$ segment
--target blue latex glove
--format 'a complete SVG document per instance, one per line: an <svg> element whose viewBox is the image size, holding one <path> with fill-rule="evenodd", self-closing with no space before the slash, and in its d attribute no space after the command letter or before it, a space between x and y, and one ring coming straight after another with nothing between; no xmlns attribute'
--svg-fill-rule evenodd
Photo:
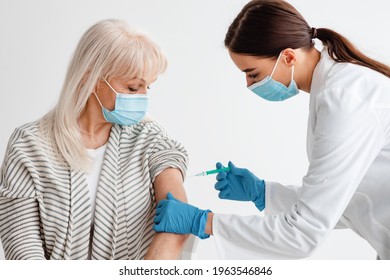
<svg viewBox="0 0 390 280"><path fill-rule="evenodd" d="M157 206L153 229L157 232L167 232L181 234L187 234L191 233L202 239L208 238L210 235L205 233L205 229L207 220L207 215L210 210L201 210L198 208L189 204L182 202L174 198L172 194L168 192L167 199L160 201Z"/></svg>
<svg viewBox="0 0 390 280"><path fill-rule="evenodd" d="M264 210L265 206L265 185L264 181L258 178L251 172L248 169L238 168L231 162L229 161L228 165L230 169L228 172L219 172L216 178L218 182L214 185L216 190L220 191L219 198L224 199L243 201L252 201L255 205L260 211ZM216 165L217 168L223 168L222 164L218 162Z"/></svg>

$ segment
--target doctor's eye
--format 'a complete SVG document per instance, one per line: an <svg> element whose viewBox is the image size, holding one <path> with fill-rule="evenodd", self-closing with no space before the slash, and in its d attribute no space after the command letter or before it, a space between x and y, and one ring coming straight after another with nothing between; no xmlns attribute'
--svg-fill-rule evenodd
<svg viewBox="0 0 390 280"><path fill-rule="evenodd" d="M253 79L257 77L259 75L257 74L248 74L248 77Z"/></svg>

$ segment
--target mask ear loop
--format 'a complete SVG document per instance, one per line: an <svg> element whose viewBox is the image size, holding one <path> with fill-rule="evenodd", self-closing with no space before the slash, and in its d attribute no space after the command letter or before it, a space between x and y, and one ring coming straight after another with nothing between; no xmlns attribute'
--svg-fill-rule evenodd
<svg viewBox="0 0 390 280"><path fill-rule="evenodd" d="M95 96L101 107L107 110L102 104L95 91L93 92ZM109 86L116 95L118 95L118 94L113 88L106 80L107 79L103 79L105 83Z"/></svg>
<svg viewBox="0 0 390 280"><path fill-rule="evenodd" d="M104 108L96 93L97 92L93 92L97 100L102 108Z"/></svg>
<svg viewBox="0 0 390 280"><path fill-rule="evenodd" d="M294 77L294 65L292 65L292 70L291 79L291 83L293 81Z"/></svg>
<svg viewBox="0 0 390 280"><path fill-rule="evenodd" d="M95 91L93 93L95 96L98 102L102 108L105 108L102 104Z"/></svg>
<svg viewBox="0 0 390 280"><path fill-rule="evenodd" d="M106 79L103 79L104 81L111 89L117 96L118 94L114 89L107 81Z"/></svg>
<svg viewBox="0 0 390 280"><path fill-rule="evenodd" d="M278 57L274 67L271 73L270 77L272 77L275 71L277 66L282 53L281 51Z"/></svg>

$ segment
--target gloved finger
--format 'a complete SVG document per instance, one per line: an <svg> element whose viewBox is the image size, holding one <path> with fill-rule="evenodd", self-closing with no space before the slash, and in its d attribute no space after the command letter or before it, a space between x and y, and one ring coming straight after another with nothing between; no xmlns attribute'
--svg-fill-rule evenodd
<svg viewBox="0 0 390 280"><path fill-rule="evenodd" d="M168 202L168 200L163 200L161 201L160 201L156 208L156 210L155 215L158 216L162 213L166 211L167 206Z"/></svg>
<svg viewBox="0 0 390 280"><path fill-rule="evenodd" d="M163 207L166 205L163 205L160 209L156 209L155 217L154 218L154 222L156 223L160 223L163 217L164 217L164 213L166 212L165 209L167 208Z"/></svg>
<svg viewBox="0 0 390 280"><path fill-rule="evenodd" d="M214 187L215 189L220 191L226 188L227 184L227 181L225 180L221 181L217 181L219 182L215 183Z"/></svg>
<svg viewBox="0 0 390 280"><path fill-rule="evenodd" d="M230 193L229 190L222 190L218 195L219 198L222 199L228 199L230 197Z"/></svg>
<svg viewBox="0 0 390 280"><path fill-rule="evenodd" d="M174 200L172 201L181 202L175 198L171 192L168 192L167 196L167 200L169 200L167 201Z"/></svg>
<svg viewBox="0 0 390 280"><path fill-rule="evenodd" d="M242 176L243 174L244 169L240 168L237 168L230 160L228 164L228 165L230 169L231 174L235 175Z"/></svg>
<svg viewBox="0 0 390 280"><path fill-rule="evenodd" d="M228 172L219 172L216 177L217 180L219 181L224 179L225 177L226 179L227 173Z"/></svg>
<svg viewBox="0 0 390 280"><path fill-rule="evenodd" d="M160 201L159 200L159 204L158 202L156 209L156 212L163 207L167 200L165 199Z"/></svg>
<svg viewBox="0 0 390 280"><path fill-rule="evenodd" d="M154 219L154 223L157 224L159 224L161 222L163 215L155 215Z"/></svg>
<svg viewBox="0 0 390 280"><path fill-rule="evenodd" d="M217 162L216 164L216 168L219 169L224 168L224 167L221 162Z"/></svg>
<svg viewBox="0 0 390 280"><path fill-rule="evenodd" d="M156 223L153 227L153 230L157 232L164 232L162 228L162 226L157 224L156 226Z"/></svg>

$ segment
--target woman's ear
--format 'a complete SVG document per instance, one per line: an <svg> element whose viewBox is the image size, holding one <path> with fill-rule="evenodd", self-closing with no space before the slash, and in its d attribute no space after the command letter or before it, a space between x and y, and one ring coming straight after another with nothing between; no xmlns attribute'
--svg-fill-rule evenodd
<svg viewBox="0 0 390 280"><path fill-rule="evenodd" d="M286 48L288 49L283 50L282 55L282 59L285 65L290 66L294 65L296 62L297 58L297 54L295 50L291 48Z"/></svg>

